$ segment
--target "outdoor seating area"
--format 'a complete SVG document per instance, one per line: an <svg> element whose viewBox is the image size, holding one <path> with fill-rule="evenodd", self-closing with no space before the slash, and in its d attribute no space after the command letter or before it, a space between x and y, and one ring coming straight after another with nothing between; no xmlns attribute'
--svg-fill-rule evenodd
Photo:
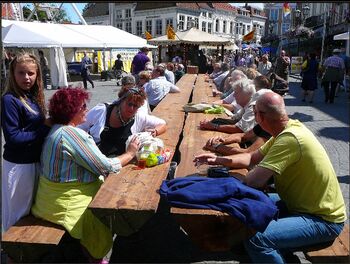
<svg viewBox="0 0 350 264"><path fill-rule="evenodd" d="M125 166L118 175L110 174L89 206L93 213L117 235L128 236L137 232L156 212L160 201L159 188L162 182L168 177L170 162L157 166L140 170L134 163ZM199 119L212 118L213 114L197 113L185 113L181 108L188 103L200 103L204 101L210 103L216 99L212 95L212 89L203 74L186 74L177 84L183 92L169 95L154 109L153 113L164 119L172 129L160 136L166 147L172 152L172 160L178 163L175 173L175 178L201 174L192 161L194 156L200 151L209 138L221 133L216 131L203 131L198 128ZM192 242L204 251L219 252L231 250L236 247L240 247L242 241L256 232L235 218L225 213L213 210L199 209L188 209L172 207L171 213ZM2 241L4 248L11 254L15 255L17 261L34 262L38 261L48 252L53 251L55 246L59 245L66 231L61 227L31 216L25 217L3 234ZM349 261L349 248L348 225L346 225L341 235L333 242L302 250L312 263L337 261L345 263ZM230 170L230 175L240 178L247 174L247 169ZM225 114L219 114L215 117L225 117Z"/></svg>

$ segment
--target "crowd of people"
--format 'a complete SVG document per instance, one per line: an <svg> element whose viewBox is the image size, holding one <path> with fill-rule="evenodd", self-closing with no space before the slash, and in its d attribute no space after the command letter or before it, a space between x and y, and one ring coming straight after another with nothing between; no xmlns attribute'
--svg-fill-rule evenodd
<svg viewBox="0 0 350 264"><path fill-rule="evenodd" d="M136 134L140 132L150 132L155 138L170 129L164 120L152 114L153 109L170 93L180 93L181 89L176 84L185 73L180 60L153 65L148 57L148 48L142 48L132 61L131 73L121 77L121 88L113 103L100 103L89 110L87 106L90 94L86 91L88 80L94 88L94 83L89 80L89 73L84 74L84 88L62 88L56 91L49 100L48 109L45 105L42 59L26 52L17 54L9 65L9 80L2 98L1 120L5 141L3 156L2 185L2 232L6 231L22 217L30 213L35 216L63 226L73 238L80 240L82 250L89 261L102 263L113 243L111 231L87 208L107 176L133 161L140 146L140 142ZM346 217L344 201L334 169L325 150L313 134L300 121L291 119L287 116L283 96L288 90L288 69L290 61L283 49L275 64L270 63L268 54L257 57L250 53L233 57L211 58L212 71L206 69L206 81L215 84L215 94L219 99L213 103L224 106L234 115L229 119L201 120L198 129L224 132L227 136L211 137L203 147L212 153L198 154L193 162L227 166L231 168L250 168L243 182L250 187L263 190L273 182L275 192L269 195L280 209L279 219L271 221L264 232L258 232L244 242L245 248L253 262L285 263L283 252L306 246L332 240L342 231ZM302 88L311 101L315 87L315 76L320 66L311 53L304 66ZM326 73L334 68L346 69L337 58L329 57L324 64ZM335 89L333 75L328 79L324 78L324 85L331 84L330 94L326 93L326 101L333 104ZM90 63L86 55L82 63L82 68ZM118 61L117 71L123 69ZM130 144L125 144L131 135Z"/></svg>

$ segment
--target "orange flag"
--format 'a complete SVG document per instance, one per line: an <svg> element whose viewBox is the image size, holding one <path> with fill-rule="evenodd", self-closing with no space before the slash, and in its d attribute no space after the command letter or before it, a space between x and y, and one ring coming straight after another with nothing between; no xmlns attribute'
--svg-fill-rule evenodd
<svg viewBox="0 0 350 264"><path fill-rule="evenodd" d="M145 31L145 34L146 40L152 39L153 38L151 34L147 31Z"/></svg>
<svg viewBox="0 0 350 264"><path fill-rule="evenodd" d="M248 42L254 39L255 29L252 30L254 31L252 31L247 34L243 36L242 40Z"/></svg>
<svg viewBox="0 0 350 264"><path fill-rule="evenodd" d="M175 32L171 26L172 25L168 25L167 28L167 38L173 40L175 40Z"/></svg>

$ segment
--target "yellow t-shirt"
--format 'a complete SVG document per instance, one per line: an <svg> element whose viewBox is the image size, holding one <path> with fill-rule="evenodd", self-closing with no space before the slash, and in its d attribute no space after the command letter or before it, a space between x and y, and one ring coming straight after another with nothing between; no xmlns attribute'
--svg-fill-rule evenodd
<svg viewBox="0 0 350 264"><path fill-rule="evenodd" d="M326 151L310 130L297 120L289 120L286 128L275 138L273 137L260 148L260 152L265 156L258 166L266 168L276 172L276 176L274 177L276 190L281 198L286 204L290 212L304 213L316 215L330 222L339 223L346 221L346 211L343 196L334 170Z"/></svg>

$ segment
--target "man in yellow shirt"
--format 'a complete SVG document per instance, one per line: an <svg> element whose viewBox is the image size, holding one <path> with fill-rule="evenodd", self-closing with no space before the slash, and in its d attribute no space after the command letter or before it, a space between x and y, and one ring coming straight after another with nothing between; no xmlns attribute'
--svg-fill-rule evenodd
<svg viewBox="0 0 350 264"><path fill-rule="evenodd" d="M205 162L212 164L219 164L235 168L250 167L256 165L247 175L243 181L248 185L255 188L264 188L271 177L273 177L277 193L269 194L280 208L280 218L272 221L263 233L258 232L245 242L245 247L252 261L256 263L286 263L282 254L298 248L334 240L342 231L346 217L345 204L335 172L326 151L310 130L297 120L289 119L285 109L283 97L273 92L263 94L259 97L254 108L255 119L262 128L273 136L257 151L224 157L218 157L213 154L202 154L196 157L194 161Z"/></svg>

